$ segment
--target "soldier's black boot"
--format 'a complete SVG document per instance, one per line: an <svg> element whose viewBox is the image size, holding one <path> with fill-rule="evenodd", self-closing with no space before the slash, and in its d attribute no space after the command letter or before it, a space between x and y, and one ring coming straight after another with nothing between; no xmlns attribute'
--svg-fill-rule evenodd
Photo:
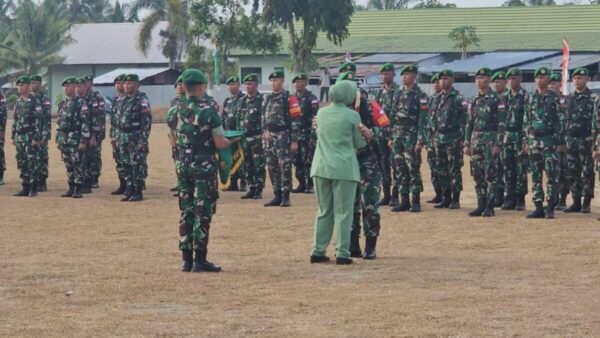
<svg viewBox="0 0 600 338"><path fill-rule="evenodd" d="M554 219L555 213L554 214L556 205L555 199L550 199L548 202L547 206L545 209L545 218L548 219Z"/></svg>
<svg viewBox="0 0 600 338"><path fill-rule="evenodd" d="M128 201L131 202L143 201L143 196L142 189L137 189L133 192L135 193L130 197Z"/></svg>
<svg viewBox="0 0 600 338"><path fill-rule="evenodd" d="M585 196L583 200L583 204L581 209L581 213L590 213L591 211L591 206L590 208L591 200L592 198L589 196Z"/></svg>
<svg viewBox="0 0 600 338"><path fill-rule="evenodd" d="M446 190L444 190L443 195L442 201L434 206L434 208L439 208L437 209L443 208L447 208L450 206L452 198L452 193L450 189Z"/></svg>
<svg viewBox="0 0 600 338"><path fill-rule="evenodd" d="M390 186L388 185L383 185L383 194L384 194L383 198L379 201L379 205L381 206L385 206L389 205L390 201Z"/></svg>
<svg viewBox="0 0 600 338"><path fill-rule="evenodd" d="M312 179L308 179L307 182L307 186L305 192L307 194L313 194L314 192L314 183Z"/></svg>
<svg viewBox="0 0 600 338"><path fill-rule="evenodd" d="M409 212L421 212L420 197L420 193L413 193L411 205Z"/></svg>
<svg viewBox="0 0 600 338"><path fill-rule="evenodd" d="M481 214L482 217L491 217L495 216L494 206L497 202L498 201L493 201L487 198L485 207L482 213Z"/></svg>
<svg viewBox="0 0 600 338"><path fill-rule="evenodd" d="M124 195L122 199L120 201L124 202L129 201L129 200L134 193L133 188L129 187L127 187L124 193Z"/></svg>
<svg viewBox="0 0 600 338"><path fill-rule="evenodd" d="M221 272L223 268L210 262L206 261L207 251L205 250L195 250L196 257L195 258L191 272Z"/></svg>
<svg viewBox="0 0 600 338"><path fill-rule="evenodd" d="M350 256L353 257L357 258L362 256L362 251L360 247L360 243L359 239L360 235L360 214L355 213L354 218L354 222L351 233L349 252L350 250Z"/></svg>
<svg viewBox="0 0 600 338"><path fill-rule="evenodd" d="M377 237L366 237L365 250L365 251L363 255L363 259L370 260L376 259L376 249Z"/></svg>
<svg viewBox="0 0 600 338"><path fill-rule="evenodd" d="M573 196L573 204L567 208L563 210L563 212L568 213L582 212L581 211L582 207L581 202L581 197L577 197Z"/></svg>
<svg viewBox="0 0 600 338"><path fill-rule="evenodd" d="M61 197L65 198L72 197L74 192L75 184L73 183L68 183L69 187L67 192L61 195Z"/></svg>
<svg viewBox="0 0 600 338"><path fill-rule="evenodd" d="M74 198L78 199L83 197L81 191L81 185L79 184L74 184L74 186L73 193L71 197Z"/></svg>
<svg viewBox="0 0 600 338"><path fill-rule="evenodd" d="M527 215L526 218L534 218L532 219L539 218L544 218L545 216L543 205L543 202L535 202L535 210Z"/></svg>
<svg viewBox="0 0 600 338"><path fill-rule="evenodd" d="M247 193L242 196L241 195L241 199L253 199L256 191L256 188L254 187L250 187Z"/></svg>
<svg viewBox="0 0 600 338"><path fill-rule="evenodd" d="M459 209L461 208L460 203L460 191L458 190L456 190L452 192L452 198L451 202L449 206L449 209Z"/></svg>
<svg viewBox="0 0 600 338"><path fill-rule="evenodd" d="M477 217L482 216L483 211L484 211L487 204L487 202L486 198L482 197L478 197L477 200L477 208L468 213L468 216L473 217Z"/></svg>
<svg viewBox="0 0 600 338"><path fill-rule="evenodd" d="M24 183L23 182L21 191L20 191L13 195L14 196L21 197L25 197L29 195L29 193L30 187L28 183Z"/></svg>
<svg viewBox="0 0 600 338"><path fill-rule="evenodd" d="M442 198L442 191L440 187L434 187L435 192L435 196L431 199L426 201L426 203L435 204L437 204L441 202Z"/></svg>
<svg viewBox="0 0 600 338"><path fill-rule="evenodd" d="M564 212L567 208L566 201L568 193L564 193L566 194L560 194L560 196L558 202L555 208ZM580 211L575 211L578 212Z"/></svg>
<svg viewBox="0 0 600 338"><path fill-rule="evenodd" d="M393 208L399 206L400 204L399 197L399 193L397 185L392 188L392 190L390 198L389 206Z"/></svg>
<svg viewBox="0 0 600 338"><path fill-rule="evenodd" d="M119 179L119 186L116 191L111 192L111 195L120 195L124 193L125 193L126 189L126 185L124 180L123 179ZM171 191L175 191L178 189L174 188L176 189Z"/></svg>
<svg viewBox="0 0 600 338"><path fill-rule="evenodd" d="M501 207L504 203L504 192L501 190L499 190L494 193L494 199L492 205L492 207Z"/></svg>
<svg viewBox="0 0 600 338"><path fill-rule="evenodd" d="M0 185L4 185L4 171L2 170L0 170Z"/></svg>
<svg viewBox="0 0 600 338"><path fill-rule="evenodd" d="M293 188L292 193L304 193L306 190L306 180L303 178L298 178L299 182L298 186L294 189Z"/></svg>
<svg viewBox="0 0 600 338"><path fill-rule="evenodd" d="M514 210L516 205L516 198L514 194L512 193L508 193L504 202L502 206L501 205L501 210Z"/></svg>
<svg viewBox="0 0 600 338"><path fill-rule="evenodd" d="M100 178L97 177L93 178L90 184L90 188L95 189L99 188L99 179Z"/></svg>
<svg viewBox="0 0 600 338"><path fill-rule="evenodd" d="M396 206L391 209L392 212L402 212L407 211L409 210L411 206L409 200L409 194L402 194L401 198L401 202Z"/></svg>
<svg viewBox="0 0 600 338"><path fill-rule="evenodd" d="M88 179L84 179L82 186L82 191L81 189L82 194L88 194L92 193L91 187L91 183L90 182Z"/></svg>
<svg viewBox="0 0 600 338"><path fill-rule="evenodd" d="M289 199L290 193L289 191L286 191L282 193L281 204L280 202L280 207L289 207L291 206L290 197Z"/></svg>
<svg viewBox="0 0 600 338"><path fill-rule="evenodd" d="M31 183L29 189L28 197L36 197L37 195L37 183Z"/></svg>
<svg viewBox="0 0 600 338"><path fill-rule="evenodd" d="M519 211L523 211L526 209L525 204L525 195L520 195L516 198L516 202L514 210Z"/></svg>
<svg viewBox="0 0 600 338"><path fill-rule="evenodd" d="M182 264L181 271L184 272L189 272L192 270L193 264L193 251L191 250L182 250Z"/></svg>
<svg viewBox="0 0 600 338"><path fill-rule="evenodd" d="M275 191L274 194L274 198L270 201L264 204L265 207L269 207L280 206L282 201L282 195L281 191Z"/></svg>
<svg viewBox="0 0 600 338"><path fill-rule="evenodd" d="M40 182L37 187L37 191L40 192L46 192L47 190L47 185L45 177L40 180Z"/></svg>
<svg viewBox="0 0 600 338"><path fill-rule="evenodd" d="M263 198L262 191L263 193L263 188L259 187L257 187L253 197L253 199L258 200Z"/></svg>
<svg viewBox="0 0 600 338"><path fill-rule="evenodd" d="M238 189L242 192L246 192L247 191L247 187L246 180L244 178L240 178L240 189Z"/></svg>

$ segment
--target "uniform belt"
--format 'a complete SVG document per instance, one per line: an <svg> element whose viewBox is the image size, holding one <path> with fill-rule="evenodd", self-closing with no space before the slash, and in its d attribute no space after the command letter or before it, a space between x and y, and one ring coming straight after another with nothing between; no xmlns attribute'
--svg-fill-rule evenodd
<svg viewBox="0 0 600 338"><path fill-rule="evenodd" d="M507 132L519 132L523 129L521 128L507 128Z"/></svg>
<svg viewBox="0 0 600 338"><path fill-rule="evenodd" d="M267 126L267 130L270 132L274 133L278 132L282 132L290 130L290 128L286 126Z"/></svg>
<svg viewBox="0 0 600 338"><path fill-rule="evenodd" d="M34 131L34 128L32 127L26 127L24 128L20 128L15 130L16 133L21 134L29 133Z"/></svg>

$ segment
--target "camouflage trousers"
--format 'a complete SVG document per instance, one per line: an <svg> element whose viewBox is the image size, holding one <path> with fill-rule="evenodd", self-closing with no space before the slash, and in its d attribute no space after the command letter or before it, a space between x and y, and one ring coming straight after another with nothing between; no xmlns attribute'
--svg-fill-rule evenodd
<svg viewBox="0 0 600 338"><path fill-rule="evenodd" d="M116 140L111 141L112 151L112 155L116 165L116 171L118 175L119 180L123 180L124 178L124 170L121 161L121 157L119 145L118 147L117 144Z"/></svg>
<svg viewBox="0 0 600 338"><path fill-rule="evenodd" d="M476 194L478 198L482 198L493 199L497 181L498 181L498 165L499 161L498 156L493 156L492 151L495 142L493 139L485 141L483 140L473 142L470 147L471 155L471 174L474 178Z"/></svg>
<svg viewBox="0 0 600 338"><path fill-rule="evenodd" d="M501 156L501 162L503 167L504 179L506 187L506 192L508 196L525 196L527 193L527 180L528 164L527 155L523 153L521 145L516 143L507 143L503 145Z"/></svg>
<svg viewBox="0 0 600 338"><path fill-rule="evenodd" d="M125 138L129 141L126 143L120 143L119 148L121 163L123 167L123 178L125 181L128 189L142 190L145 184L145 180L147 173L146 161L148 153L147 147L144 151L139 151L138 146L137 137L134 136Z"/></svg>
<svg viewBox="0 0 600 338"><path fill-rule="evenodd" d="M298 149L294 157L295 175L299 182L303 182L310 178L310 172L313 158L316 147L314 143L307 139L305 140L298 140Z"/></svg>
<svg viewBox="0 0 600 338"><path fill-rule="evenodd" d="M415 152L413 143L400 138L393 138L392 149L394 162L395 174L395 182L401 195L412 193L413 194L417 194L423 191L423 185L420 171L421 161L421 154L416 152Z"/></svg>
<svg viewBox="0 0 600 338"><path fill-rule="evenodd" d="M256 188L263 189L265 184L265 178L266 174L265 169L265 155L261 135L256 135L258 136L247 137L243 144L244 158L244 162L243 167L247 185L251 188Z"/></svg>
<svg viewBox="0 0 600 338"><path fill-rule="evenodd" d="M102 160L101 156L102 150L102 141L98 139L96 146L92 147L90 145L88 156L89 154L89 164L90 176L93 181L97 181L101 173L102 165Z"/></svg>
<svg viewBox="0 0 600 338"><path fill-rule="evenodd" d="M391 187L396 176L395 166L393 164L393 156L392 149L388 145L387 139L382 138L381 140L383 153L378 155L384 158L381 162L382 162L384 166L383 170L384 172L382 183L384 187Z"/></svg>
<svg viewBox="0 0 600 338"><path fill-rule="evenodd" d="M552 140L548 138L535 138L528 141L529 145L528 154L532 179L533 202L544 202L543 177L544 170L547 176L547 194L548 200L557 201L558 191L559 159Z"/></svg>
<svg viewBox="0 0 600 338"><path fill-rule="evenodd" d="M82 184L84 177L84 171L82 159L82 152L78 148L78 146L72 145L61 145L60 149L61 151L61 156L66 168L68 180L69 184Z"/></svg>
<svg viewBox="0 0 600 338"><path fill-rule="evenodd" d="M436 165L436 159L435 148L431 147L432 146L427 146L426 151L427 149L427 161L429 166L430 172L430 179L435 191L441 191L441 185L440 185L438 169Z"/></svg>
<svg viewBox="0 0 600 338"><path fill-rule="evenodd" d="M39 180L39 176L41 163L40 152L40 147L35 147L31 145L32 138L26 134L18 134L15 136L16 154L17 166L20 171L20 177L22 180L23 184L37 184Z"/></svg>
<svg viewBox="0 0 600 338"><path fill-rule="evenodd" d="M381 185L382 177L377 159L374 154L369 154L358 159L361 179L360 183L357 188L354 206L354 218L352 228L352 234L358 236L361 228L361 211L362 213L362 218L363 232L366 237L377 237L380 232L380 220L379 199L381 192Z"/></svg>
<svg viewBox="0 0 600 338"><path fill-rule="evenodd" d="M292 166L291 143L291 131L284 131L282 132L270 132L270 139L266 145L266 157L269 174L274 191L286 193L291 191L292 181Z"/></svg>
<svg viewBox="0 0 600 338"><path fill-rule="evenodd" d="M590 197L594 197L595 174L594 171L594 161L592 155L593 140L588 140L584 138L576 137L567 137L566 141L567 151L566 155L567 161L569 185L574 198L579 198L583 196Z"/></svg>
<svg viewBox="0 0 600 338"><path fill-rule="evenodd" d="M436 143L435 146L436 164L438 177L442 190L459 191L463 191L462 178L462 167L464 163L463 158L463 151L461 141L457 140L456 142L446 143Z"/></svg>
<svg viewBox="0 0 600 338"><path fill-rule="evenodd" d="M4 148L5 144L5 142L4 138L0 138L0 175L2 175L6 169L5 154Z"/></svg>
<svg viewBox="0 0 600 338"><path fill-rule="evenodd" d="M219 197L218 193L217 174L200 174L194 169L192 165L184 166L179 160L176 162L177 184L179 195L179 206L181 213L179 224L179 246L180 250L206 250L208 245L210 228L212 217L216 212L216 203Z"/></svg>
<svg viewBox="0 0 600 338"><path fill-rule="evenodd" d="M558 164L558 171L557 175L558 187L558 194L561 196L566 197L569 193L571 189L569 177L569 170L568 163L567 154L561 153L557 153L559 163Z"/></svg>
<svg viewBox="0 0 600 338"><path fill-rule="evenodd" d="M40 171L39 175L41 180L45 181L48 177L49 173L49 154L48 143L46 142L40 146L40 157L41 161L40 166Z"/></svg>

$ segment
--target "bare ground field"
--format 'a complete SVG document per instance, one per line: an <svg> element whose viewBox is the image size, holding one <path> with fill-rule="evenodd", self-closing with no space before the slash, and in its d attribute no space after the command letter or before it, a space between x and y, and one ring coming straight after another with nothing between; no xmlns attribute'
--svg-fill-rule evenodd
<svg viewBox="0 0 600 338"><path fill-rule="evenodd" d="M178 203L168 190L176 182L164 124L154 124L152 132L148 189L143 203L123 203L109 193L118 185L109 146L105 141L103 152L104 166L100 189L81 200L59 198L66 188L65 170L57 151L52 144L49 191L34 199L11 197L19 188L13 145L7 144L7 184L0 187L0 336L68 336L311 337L424 337L450 336L471 337L495 336L534 337L600 336L600 222L593 215L567 215L559 212L555 220L525 220L525 212L499 212L493 219L469 218L466 214L475 204L473 183L464 167L465 189L461 210L435 210L427 204L421 214L392 214L386 207L383 211L377 261L358 260L350 266L308 264L316 205L314 195L292 195L293 208L262 208L262 202L239 200L240 193L222 193L212 227L209 258L225 268L221 274L179 273L180 255L177 247ZM424 164L425 200L433 194ZM264 198L272 197L268 187Z"/></svg>

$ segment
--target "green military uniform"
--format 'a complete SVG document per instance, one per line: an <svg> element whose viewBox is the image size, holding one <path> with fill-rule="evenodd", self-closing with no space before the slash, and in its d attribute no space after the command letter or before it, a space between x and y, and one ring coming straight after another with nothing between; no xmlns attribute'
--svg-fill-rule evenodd
<svg viewBox="0 0 600 338"><path fill-rule="evenodd" d="M119 195L124 193L126 189L126 185L124 177L123 167L121 161L121 157L118 144L118 137L120 133L118 127L122 107L127 95L119 93L113 98L112 102L113 102L110 114L110 127L109 136L111 140L112 152L113 158L115 161L118 177L120 184L118 189L110 194L114 195ZM114 83L119 82L123 82L127 74L120 74L114 79Z"/></svg>
<svg viewBox="0 0 600 338"><path fill-rule="evenodd" d="M433 139L433 132L430 128L431 124L426 121L431 121L436 114L436 111L440 96L441 91L435 93L429 97L428 104L427 102L428 108L427 119L423 126L424 134L419 136L417 143L425 145L427 153L427 160L430 171L430 179L435 192L435 197L427 202L436 204L441 202L442 190L439 180L438 170L435 164L436 157L435 154L435 149ZM434 74L431 79L432 84L439 81L439 74Z"/></svg>
<svg viewBox="0 0 600 338"><path fill-rule="evenodd" d="M224 130L229 131L236 131L241 130L240 113L240 105L244 96L243 92L239 91L236 95L232 95L224 100L223 105L222 119ZM228 190L231 191L246 190L245 174L242 166L239 169L230 179L231 184ZM226 84L229 84L233 82L240 82L239 77L233 76L226 79ZM242 181L238 187L238 180Z"/></svg>
<svg viewBox="0 0 600 338"><path fill-rule="evenodd" d="M45 192L47 188L46 183L49 171L49 159L48 142L51 137L51 109L52 105L50 99L41 91L31 93L41 102L44 121L44 129L42 133L42 143L40 146L40 156L42 161L40 168L40 181L38 187L38 191ZM37 81L42 82L42 76L38 74L31 76L31 81Z"/></svg>
<svg viewBox="0 0 600 338"><path fill-rule="evenodd" d="M239 108L240 112L240 125L245 137L244 141L242 145L244 153L244 171L246 175L246 181L249 187L249 191L241 199L261 199L265 181L265 165L266 161L262 138L263 130L261 123L262 118L263 100L264 102L263 94L258 92L253 96L245 94L241 101ZM242 81L246 82L258 82L258 76L255 74L247 74Z"/></svg>
<svg viewBox="0 0 600 338"><path fill-rule="evenodd" d="M36 96L30 93L27 97L20 96L16 101L14 113L14 120L12 128L12 139L16 146L16 152L17 166L20 171L20 177L22 181L22 190L14 196L28 196L32 197L37 195L37 184L39 183L41 162L40 153L40 146L45 128L46 128L42 105ZM31 79L27 76L21 76L16 82L18 86L21 83L29 84ZM33 145L34 141L38 145Z"/></svg>
<svg viewBox="0 0 600 338"><path fill-rule="evenodd" d="M566 200L570 190L568 172L567 153L557 153L559 161L558 172L558 196L557 209L562 210L566 209ZM562 124L563 130L565 129L567 102L566 96L561 91L555 93L558 95L560 101L559 110L559 117ZM552 82L562 83L562 77L561 73L552 73L549 80Z"/></svg>
<svg viewBox="0 0 600 338"><path fill-rule="evenodd" d="M493 153L493 147L501 148L505 133L505 102L492 89L488 88L484 94L480 92L470 102L465 134L465 147L469 147L471 158L471 174L475 181L475 188L477 196L477 208L471 212L468 216L483 216L487 217L494 216L495 196L498 171L499 155ZM475 76L490 77L492 71L488 68L481 68Z"/></svg>
<svg viewBox="0 0 600 338"><path fill-rule="evenodd" d="M4 150L6 133L7 114L8 112L6 99L4 95L0 94L0 185L4 185L4 173L6 169L5 154Z"/></svg>
<svg viewBox="0 0 600 338"><path fill-rule="evenodd" d="M93 188L97 188L99 178L102 168L102 160L101 155L102 143L106 135L106 116L105 101L102 95L95 91L91 90L86 97L86 101L92 103L92 110L90 110L91 118L91 137L96 140L96 146L89 146L89 165L90 175L89 173L90 185ZM85 77L85 78L88 83L93 84L93 77L89 75Z"/></svg>
<svg viewBox="0 0 600 338"><path fill-rule="evenodd" d="M170 108L167 114L166 121L170 121L177 112L179 106L179 102L185 99L185 95L177 94L170 102ZM172 145L171 152L172 158L175 165L177 158L177 147ZM174 128L169 128L169 138L174 137L176 138L176 132ZM175 89L182 81L182 76L180 75L177 79L174 85ZM178 197L177 186L170 189L170 191L174 192L173 196Z"/></svg>
<svg viewBox="0 0 600 338"><path fill-rule="evenodd" d="M564 131L560 116L560 100L557 94L549 90L542 93L536 90L531 96L527 105L528 108L524 117L523 130L523 143L528 145L528 153L532 178L533 201L536 206L536 211L527 217L534 218L540 218L544 217L543 203L544 199L544 191L542 185L542 175L545 170L547 177L547 194L548 206L545 213L546 218L553 218L558 196L558 181L559 159L555 146L564 145ZM550 76L550 70L546 67L540 67L534 72L534 76Z"/></svg>
<svg viewBox="0 0 600 338"><path fill-rule="evenodd" d="M504 202L504 195L506 191L506 186L504 178L504 168L501 156L497 156L497 173L495 185L495 193L494 197L495 203L494 202L495 207L501 207ZM499 71L494 73L491 77L491 82L494 83L497 81L507 81L507 73L503 71ZM508 102L507 94L508 90L501 91L501 89L496 88L495 92L504 103Z"/></svg>

